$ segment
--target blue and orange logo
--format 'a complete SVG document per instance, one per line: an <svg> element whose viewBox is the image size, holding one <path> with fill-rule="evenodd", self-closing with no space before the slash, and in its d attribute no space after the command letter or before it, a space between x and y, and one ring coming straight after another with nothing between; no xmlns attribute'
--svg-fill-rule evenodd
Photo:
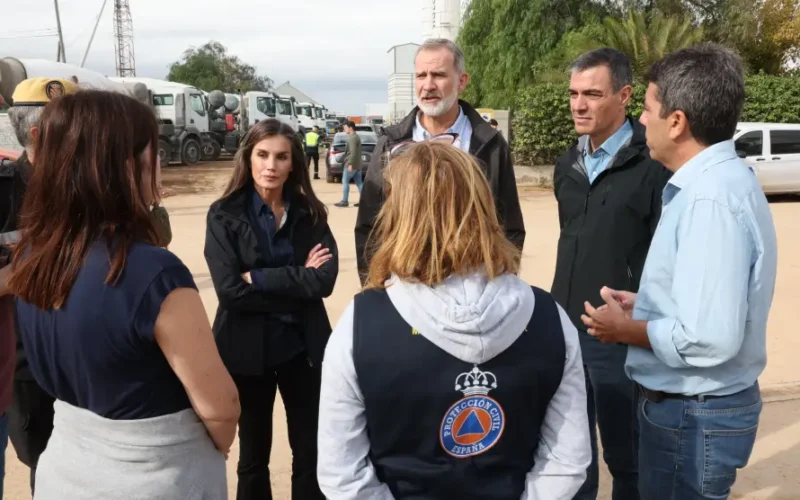
<svg viewBox="0 0 800 500"><path fill-rule="evenodd" d="M469 372L460 374L456 380L456 390L462 391L465 396L450 407L443 418L440 429L440 443L446 453L457 458L466 458L484 453L497 444L503 433L505 421L504 411L498 402L487 395L490 390L497 387L496 377L490 372L483 372L476 367Z"/></svg>

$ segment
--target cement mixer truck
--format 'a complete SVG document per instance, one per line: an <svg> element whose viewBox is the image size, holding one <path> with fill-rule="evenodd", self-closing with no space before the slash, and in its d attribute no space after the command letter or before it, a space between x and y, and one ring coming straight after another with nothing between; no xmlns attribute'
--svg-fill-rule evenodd
<svg viewBox="0 0 800 500"><path fill-rule="evenodd" d="M109 80L120 83L145 85L158 117L160 126L159 141L159 156L162 164L167 165L171 160L187 165L193 165L203 160L218 160L221 149L216 141L210 136L210 113L205 92L195 87L179 83L149 78L127 77L113 77Z"/></svg>
<svg viewBox="0 0 800 500"><path fill-rule="evenodd" d="M102 74L73 65L40 59L22 59L10 57L0 58L0 101L5 101L8 105L13 105L12 96L18 84L26 79L38 77L70 79L83 88L92 88L125 93L134 97L143 102L150 103L146 88L139 84L123 84L111 81ZM11 129L10 122L6 114L0 114L0 148L17 151L17 155L21 151L21 147L17 142Z"/></svg>
<svg viewBox="0 0 800 500"><path fill-rule="evenodd" d="M69 79L77 83L80 87L122 92L135 97L143 102L147 102L146 89L141 85L132 84L128 85L113 81L100 73L73 65L41 59L21 59L10 57L0 59L0 95L7 102L12 104L12 95L17 85L25 79L37 77L45 77Z"/></svg>

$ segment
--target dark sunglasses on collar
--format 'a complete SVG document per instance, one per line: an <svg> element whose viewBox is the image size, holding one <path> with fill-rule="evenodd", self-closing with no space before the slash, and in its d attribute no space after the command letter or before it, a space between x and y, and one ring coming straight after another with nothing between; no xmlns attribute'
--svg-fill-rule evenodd
<svg viewBox="0 0 800 500"><path fill-rule="evenodd" d="M406 151L413 145L417 143L414 141L405 141L398 144L391 148L389 155L391 159L398 157ZM458 138L458 133L445 133L430 137L427 141L434 141L441 142L446 144L453 145Z"/></svg>

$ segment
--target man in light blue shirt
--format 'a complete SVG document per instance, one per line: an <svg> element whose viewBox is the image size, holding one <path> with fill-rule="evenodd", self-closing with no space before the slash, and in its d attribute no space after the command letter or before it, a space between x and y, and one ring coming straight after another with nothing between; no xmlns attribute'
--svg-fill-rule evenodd
<svg viewBox="0 0 800 500"><path fill-rule="evenodd" d="M672 499L727 499L739 468L746 466L754 443L762 404L757 380L766 365L766 326L774 292L777 264L776 235L768 202L756 178L737 155L732 140L744 101L744 82L740 60L726 49L708 45L674 52L654 65L648 74L649 86L641 121L647 128L647 140L652 156L675 173L664 190L662 216L650 247L638 295L604 288L601 293L607 304L596 309L587 303L584 319L590 333L602 341L630 344L625 372L641 387L639 471L641 497L649 500Z"/></svg>
<svg viewBox="0 0 800 500"><path fill-rule="evenodd" d="M621 149L630 143L633 136L633 128L629 120L625 120L620 128L612 135L598 148L591 152L591 140L586 140L583 151L583 158L590 184L594 183L599 174L606 170Z"/></svg>

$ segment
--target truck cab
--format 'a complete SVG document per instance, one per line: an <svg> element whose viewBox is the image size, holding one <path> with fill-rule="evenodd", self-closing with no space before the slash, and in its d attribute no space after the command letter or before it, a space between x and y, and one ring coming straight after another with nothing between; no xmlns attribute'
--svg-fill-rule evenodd
<svg viewBox="0 0 800 500"><path fill-rule="evenodd" d="M315 105L308 102L300 102L295 104L299 125L302 125L305 129L310 130L316 125L317 125L315 111Z"/></svg>
<svg viewBox="0 0 800 500"><path fill-rule="evenodd" d="M202 160L204 145L209 142L209 117L207 101L203 91L194 87L178 83L146 78L124 77L115 77L110 79L122 83L141 83L146 85L159 120L159 159L165 166L171 161L177 161L187 165L193 165Z"/></svg>
<svg viewBox="0 0 800 500"><path fill-rule="evenodd" d="M272 92L253 91L245 93L244 102L243 108L247 110L247 116L248 118L246 122L247 128L262 120L272 119L277 117L278 96Z"/></svg>
<svg viewBox="0 0 800 500"><path fill-rule="evenodd" d="M316 126L318 126L321 131L325 131L326 125L326 119L325 117L326 113L326 109L322 106L316 104L314 107L314 122Z"/></svg>
<svg viewBox="0 0 800 500"><path fill-rule="evenodd" d="M300 124L295 106L296 102L295 98L287 95L277 95L277 117L280 121L289 125L295 132L299 131Z"/></svg>

